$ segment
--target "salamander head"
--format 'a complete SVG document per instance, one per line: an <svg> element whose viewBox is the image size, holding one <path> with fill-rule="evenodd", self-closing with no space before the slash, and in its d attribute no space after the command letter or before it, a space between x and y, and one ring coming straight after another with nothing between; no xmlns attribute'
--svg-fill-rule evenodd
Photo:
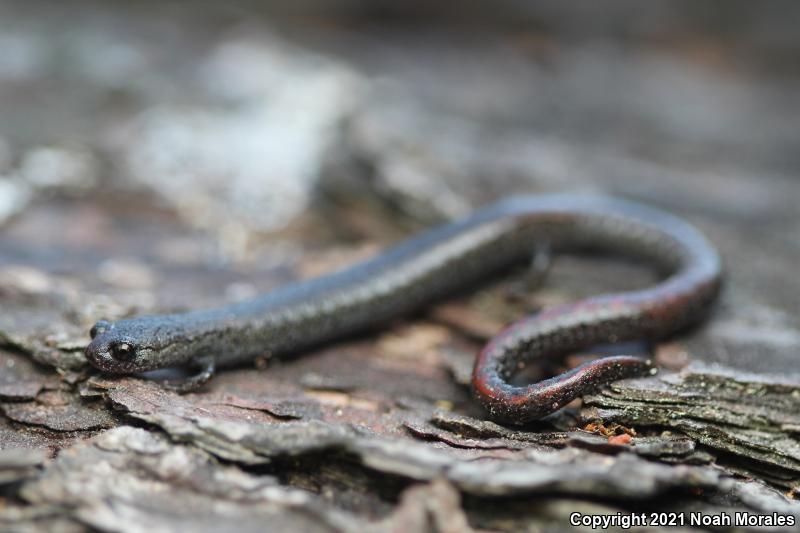
<svg viewBox="0 0 800 533"><path fill-rule="evenodd" d="M92 340L85 350L85 354L89 362L98 369L115 374L129 374L151 370L171 365L163 355L164 350L170 344L169 340L160 335L156 325L145 319L130 319L112 323L102 320L97 322L89 332Z"/></svg>

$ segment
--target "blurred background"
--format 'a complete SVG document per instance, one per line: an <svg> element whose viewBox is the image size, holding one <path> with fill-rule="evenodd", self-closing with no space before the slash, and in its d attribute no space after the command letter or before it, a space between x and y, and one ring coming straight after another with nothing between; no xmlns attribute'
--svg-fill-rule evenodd
<svg viewBox="0 0 800 533"><path fill-rule="evenodd" d="M215 531L227 530L346 531L563 531L572 512L613 517L618 512L662 511L791 513L800 521L800 365L800 3L793 1L474 1L445 2L341 0L248 1L0 0L0 531ZM555 191L609 193L658 206L691 221L721 250L727 274L723 293L710 321L686 334L652 346L636 343L607 350L651 355L661 369L656 377L617 383L532 426L509 428L490 423L469 391L474 354L508 322L543 308L593 295L650 286L655 273L616 257L559 255L534 291L526 267L380 330L291 358L259 357L251 364L221 371L198 392L178 397L149 379L113 378L87 368L84 351L94 321L221 305L352 264L419 230L504 196ZM580 364L588 354L571 354L559 368L531 365L533 379Z"/></svg>
<svg viewBox="0 0 800 533"><path fill-rule="evenodd" d="M5 338L60 366L79 365L87 328L98 317L233 301L294 278L315 275L364 256L424 225L460 215L495 198L521 192L590 191L623 195L674 211L698 224L723 250L733 286L703 352L708 359L760 370L790 370L800 344L796 266L800 260L800 32L800 7L794 2L528 2L518 1L445 3L306 0L289 3L252 0L229 2L0 2L0 282L7 306L0 324ZM609 289L602 279L591 289Z"/></svg>

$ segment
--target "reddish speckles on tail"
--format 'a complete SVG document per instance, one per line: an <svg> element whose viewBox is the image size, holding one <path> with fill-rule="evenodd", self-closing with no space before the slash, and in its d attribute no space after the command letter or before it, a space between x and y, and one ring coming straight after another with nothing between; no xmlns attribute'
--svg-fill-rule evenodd
<svg viewBox="0 0 800 533"><path fill-rule="evenodd" d="M472 381L475 396L483 404L494 419L513 424L521 424L550 414L580 396L614 380L639 376L654 372L654 368L649 361L625 355L600 358L549 379L526 386L513 386L508 381L511 371L536 359L587 347L613 339L619 341L656 338L673 333L697 319L713 300L719 287L718 274L711 273L712 278L698 283L688 279L683 284L679 275L653 289L589 299L548 309L512 324L489 342L477 358ZM541 349L547 337L546 352Z"/></svg>

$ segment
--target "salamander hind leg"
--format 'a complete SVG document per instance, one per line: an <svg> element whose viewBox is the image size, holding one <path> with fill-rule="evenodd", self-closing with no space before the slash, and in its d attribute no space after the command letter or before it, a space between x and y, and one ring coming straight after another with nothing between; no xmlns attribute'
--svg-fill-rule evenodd
<svg viewBox="0 0 800 533"><path fill-rule="evenodd" d="M530 258L528 267L523 279L524 288L529 291L537 289L542 285L550 270L552 263L552 255L551 246L548 241L541 241L536 244Z"/></svg>

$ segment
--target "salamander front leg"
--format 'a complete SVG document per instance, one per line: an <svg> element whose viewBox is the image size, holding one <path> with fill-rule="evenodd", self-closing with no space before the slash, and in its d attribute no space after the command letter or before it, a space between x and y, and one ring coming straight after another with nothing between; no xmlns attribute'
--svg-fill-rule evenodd
<svg viewBox="0 0 800 533"><path fill-rule="evenodd" d="M199 372L184 379L172 380L168 380L161 383L166 388L179 393L185 393L193 391L199 388L210 380L213 376L216 370L216 358L213 356L196 357L192 362L192 366L200 368Z"/></svg>

